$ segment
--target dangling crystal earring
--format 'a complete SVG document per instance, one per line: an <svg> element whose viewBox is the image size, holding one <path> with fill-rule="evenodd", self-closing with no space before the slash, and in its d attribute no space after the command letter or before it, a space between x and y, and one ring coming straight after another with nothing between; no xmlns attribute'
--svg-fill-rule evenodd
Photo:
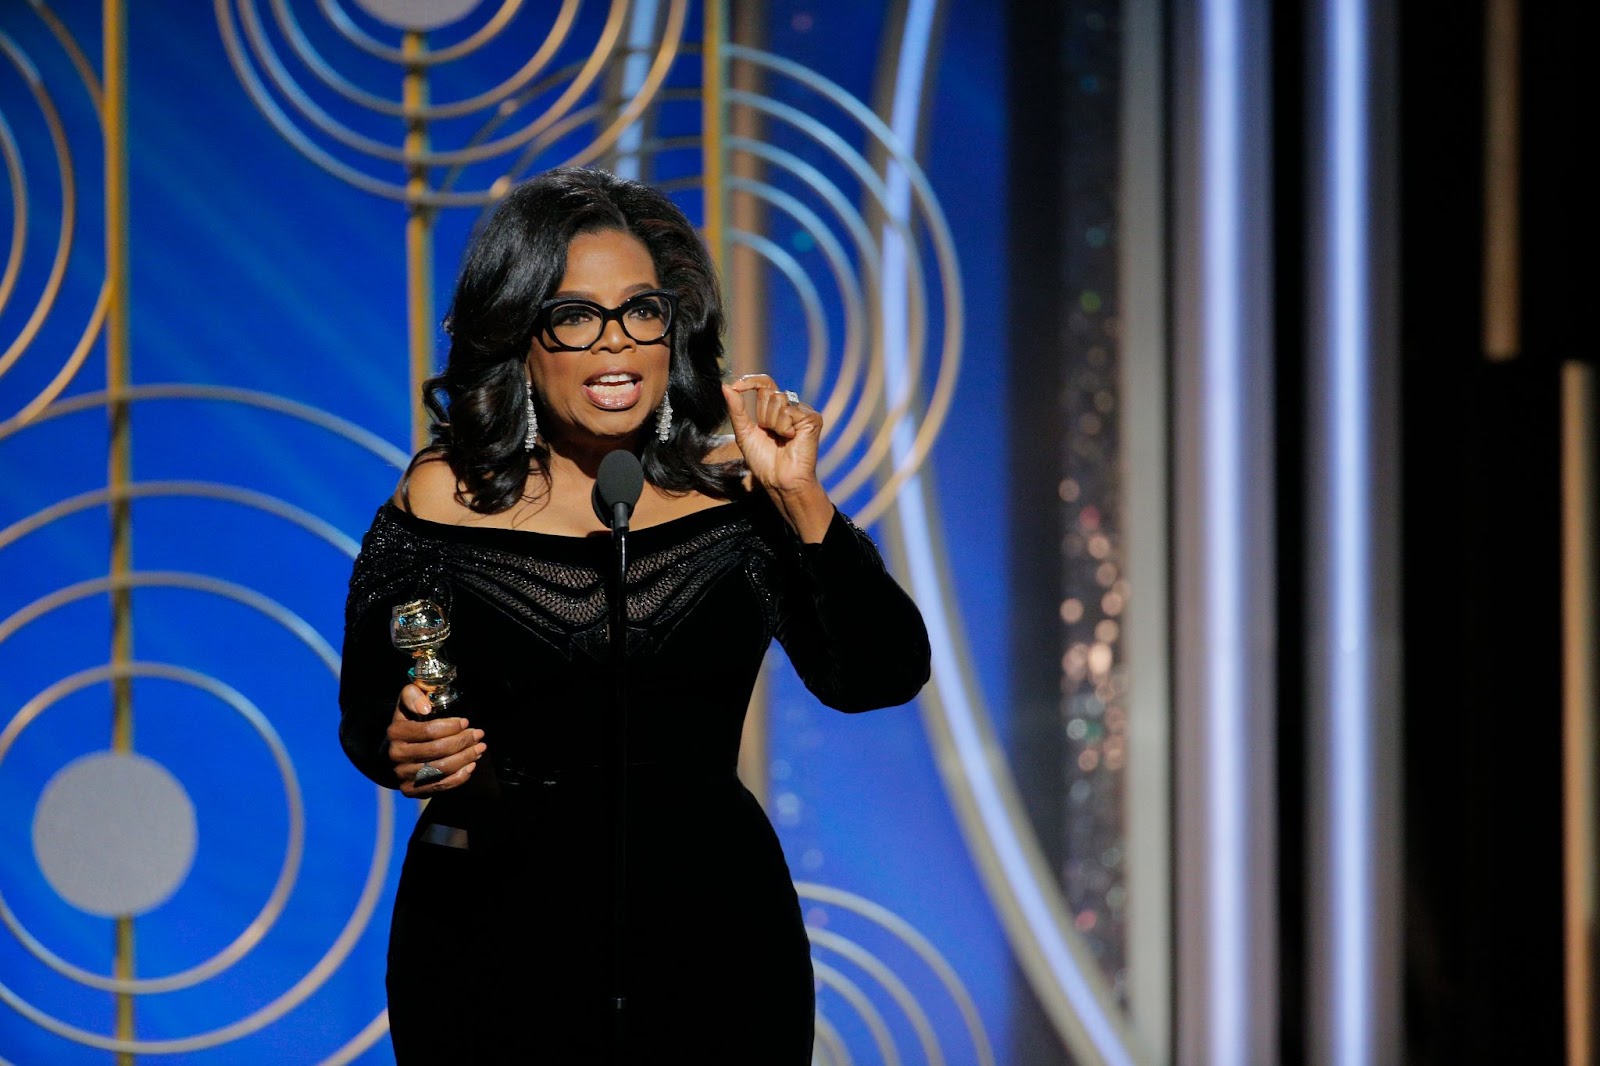
<svg viewBox="0 0 1600 1066"><path fill-rule="evenodd" d="M672 426L672 408L670 400L670 393L664 396L658 412L657 427L657 437L659 442L666 443L669 439Z"/></svg>
<svg viewBox="0 0 1600 1066"><path fill-rule="evenodd" d="M534 451L538 443L538 429L536 411L533 396L533 387L531 381L527 379L525 408L527 425L524 443L525 451Z"/></svg>

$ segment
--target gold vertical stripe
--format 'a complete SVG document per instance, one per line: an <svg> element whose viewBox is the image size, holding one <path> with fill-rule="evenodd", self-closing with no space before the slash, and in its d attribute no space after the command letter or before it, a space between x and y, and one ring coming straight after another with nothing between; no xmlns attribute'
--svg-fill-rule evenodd
<svg viewBox="0 0 1600 1066"><path fill-rule="evenodd" d="M1520 349L1520 245L1519 94L1519 0L1488 0L1485 12L1484 246L1482 343L1485 357L1495 362L1515 359Z"/></svg>
<svg viewBox="0 0 1600 1066"><path fill-rule="evenodd" d="M423 382L434 373L433 252L432 230L435 211L421 200L427 190L428 167L419 161L428 148L427 121L421 114L427 103L427 68L420 62L426 51L426 35L420 31L405 32L401 51L407 64L403 78L402 103L407 117L404 151L410 162L407 167L408 213L406 227L407 285L407 307L410 360L410 399L412 414L412 452L427 444L428 417L420 402Z"/></svg>
<svg viewBox="0 0 1600 1066"><path fill-rule="evenodd" d="M126 26L122 0L104 0L104 128L107 292L106 351L109 432L108 483L110 489L111 551L109 566L114 579L131 571L131 529L129 505L122 491L131 480L129 408L125 395L129 382L129 296L126 122ZM112 592L112 662L119 665L132 659L131 594L123 589ZM114 682L113 749L126 752L132 748L131 683L125 678Z"/></svg>
<svg viewBox="0 0 1600 1066"><path fill-rule="evenodd" d="M757 234L766 232L764 201L751 193L723 190L720 203L726 228L722 230L725 285L731 296L729 330L731 371L736 375L765 371L767 367L766 300L764 260L753 248L729 240L730 232ZM734 11L731 25L727 27L734 41L741 46L759 49L765 48L765 0L743 0ZM751 107L733 108L725 104L720 112L728 133L741 140L758 141L763 137L762 113ZM722 153L723 174L731 173L742 180L759 181L765 172L760 159L748 153ZM759 94L763 86L762 69L754 64L742 63L735 71L723 70L730 86L744 93ZM725 148L726 142L720 129L717 137Z"/></svg>
<svg viewBox="0 0 1600 1066"><path fill-rule="evenodd" d="M1596 671L1597 637L1594 611L1600 595L1595 568L1597 475L1595 462L1597 444L1594 372L1589 366L1571 361L1562 368L1561 389L1562 415L1563 685L1563 810L1565 978L1568 1066L1592 1066L1595 1062L1595 932L1597 881L1596 803L1597 683Z"/></svg>
<svg viewBox="0 0 1600 1066"><path fill-rule="evenodd" d="M132 661L132 591L118 581L131 571L131 509L125 490L131 480L130 407L125 395L130 381L127 123L127 16L122 0L103 0L104 103L103 107L107 306L106 329L107 401L109 424L108 477L111 534L109 568L114 585L111 594L111 658L114 668ZM120 677L113 681L112 749L128 753L133 747L132 678ZM132 979L135 973L133 917L124 915L115 919L114 972L119 979ZM132 1040L135 1035L134 998L128 993L116 994L115 1029L118 1038ZM132 1053L117 1053L118 1066L132 1066Z"/></svg>
<svg viewBox="0 0 1600 1066"><path fill-rule="evenodd" d="M115 918L115 977L121 980L132 980L135 975L135 929L133 916L124 915ZM136 1037L135 1018L135 997L129 993L120 992L116 994L115 1032L118 1039L132 1040ZM117 1066L133 1066L135 1055L131 1052L117 1052Z"/></svg>
<svg viewBox="0 0 1600 1066"><path fill-rule="evenodd" d="M706 0L702 48L703 206L705 239L712 258L719 271L727 269L725 228L724 135L725 109L724 80L724 47L727 23L726 0Z"/></svg>
<svg viewBox="0 0 1600 1066"><path fill-rule="evenodd" d="M753 249L728 239L731 232L763 233L765 226L761 200L753 195L722 190L720 204L726 226L721 230L724 280L729 299L729 369L736 376L768 369L764 355L767 349L763 261ZM764 669L750 698L740 747L739 776L747 788L767 807L770 799L770 687ZM734 42L751 48L763 48L766 5L762 0L743 0L731 11L732 21L724 26ZM761 140L761 116L754 108L732 108L724 102L718 112L731 135L750 140ZM760 68L746 62L730 72L725 66L721 73L737 90L758 93L762 79ZM718 157L725 170L741 178L758 179L762 170L759 160L745 153L734 155L723 153ZM715 133L719 144L726 145L721 128Z"/></svg>

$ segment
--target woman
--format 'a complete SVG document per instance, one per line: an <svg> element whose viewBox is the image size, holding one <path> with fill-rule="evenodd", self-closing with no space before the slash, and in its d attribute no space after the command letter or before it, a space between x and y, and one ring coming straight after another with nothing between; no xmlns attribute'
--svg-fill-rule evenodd
<svg viewBox="0 0 1600 1066"><path fill-rule="evenodd" d="M388 977L390 1022L397 1058L403 1062L602 1062L609 1046L611 875L603 730L611 699L604 576L611 547L590 503L599 461L614 448L634 451L647 474L628 538L629 779L625 955L627 1061L809 1063L814 987L800 909L774 831L734 774L743 714L768 643L776 635L811 691L830 706L852 712L909 701L928 677L928 643L919 613L887 574L869 539L837 513L815 475L821 415L762 375L720 382L722 312L711 263L686 218L661 193L600 171L562 168L513 189L468 250L447 323L452 340L447 369L424 387L435 434L367 535L350 584L341 693L341 742L354 764L376 782L429 800L408 848L392 920ZM389 644L389 607L421 596L441 601L453 626L446 655L458 667L461 711L427 722L428 697L403 681L409 660ZM732 440L712 435L730 420Z"/></svg>

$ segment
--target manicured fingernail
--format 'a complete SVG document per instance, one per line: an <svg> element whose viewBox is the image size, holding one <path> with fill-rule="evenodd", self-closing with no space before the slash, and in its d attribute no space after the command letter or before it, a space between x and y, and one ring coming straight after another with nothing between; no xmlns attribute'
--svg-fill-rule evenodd
<svg viewBox="0 0 1600 1066"><path fill-rule="evenodd" d="M475 751L478 755L482 755L486 750L486 745L481 743L476 745Z"/></svg>

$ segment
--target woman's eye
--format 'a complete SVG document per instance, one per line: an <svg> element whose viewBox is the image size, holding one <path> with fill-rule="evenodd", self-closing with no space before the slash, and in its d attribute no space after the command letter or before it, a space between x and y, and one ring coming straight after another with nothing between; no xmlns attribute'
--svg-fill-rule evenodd
<svg viewBox="0 0 1600 1066"><path fill-rule="evenodd" d="M564 305L553 309L550 314L550 321L553 326L563 326L580 325L592 320L594 316L592 310L581 305Z"/></svg>
<svg viewBox="0 0 1600 1066"><path fill-rule="evenodd" d="M647 321L658 320L662 317L662 309L653 301L647 301L636 305L630 309L630 314L634 319Z"/></svg>

